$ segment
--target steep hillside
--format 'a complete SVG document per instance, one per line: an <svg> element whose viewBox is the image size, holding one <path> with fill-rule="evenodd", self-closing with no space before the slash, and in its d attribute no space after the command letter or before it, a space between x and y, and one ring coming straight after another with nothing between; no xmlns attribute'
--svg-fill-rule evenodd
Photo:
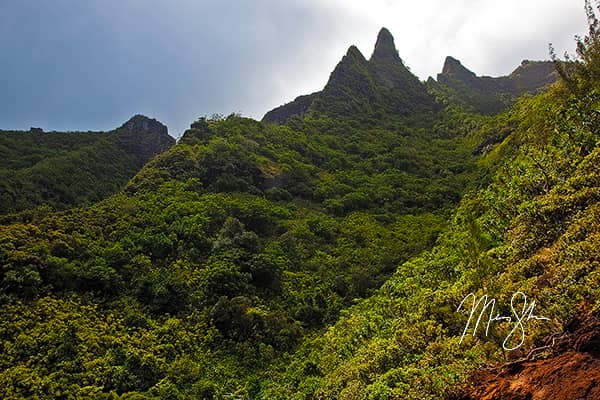
<svg viewBox="0 0 600 400"><path fill-rule="evenodd" d="M464 197L448 231L439 237L434 248L402 265L376 294L345 311L339 321L322 336L308 339L294 357L288 358L262 398L284 398L300 392L300 398L376 398L439 399L461 389L455 385L470 377L470 371L487 363L500 363L507 357L524 357L534 349L536 358L549 354L544 345L552 335L561 335L577 325L572 323L581 313L598 312L599 288L598 284L600 237L600 183L597 106L600 98L596 91L585 98L571 96L558 87L550 94L521 103L513 112L520 117L520 126L497 148L488 154L488 162L501 151L508 155L496 171L490 185ZM501 315L510 315L510 298L519 290L539 304L535 315L547 316L551 321L527 322L523 345L515 352L503 351L502 344L514 324L495 323L486 337L484 326L474 336L472 325L462 344L461 338L467 319L465 312L456 312L461 300L470 293L497 299ZM312 365L310 374L303 372L308 364ZM488 313L484 313L482 324L487 324ZM588 380L586 390L595 384Z"/></svg>
<svg viewBox="0 0 600 400"><path fill-rule="evenodd" d="M394 275L372 296L344 311L341 317L324 335L307 338L296 353L264 376L275 376L266 386L261 398L301 398L484 399L563 398L594 399L597 391L597 375L591 366L598 364L598 313L600 306L600 207L600 119L597 112L600 101L600 56L597 24L592 24L589 37L578 46L580 60L573 69L561 72L564 80L548 93L518 102L506 116L495 119L495 131L509 131L500 143L488 149L478 165L488 165L491 176L488 183L464 196L448 230L438 237L435 247L399 266ZM477 308L469 325L470 294L477 298L495 299L494 309ZM473 326L480 314L481 322L478 330ZM466 299L467 309L458 306Z"/></svg>
<svg viewBox="0 0 600 400"><path fill-rule="evenodd" d="M472 173L471 153L459 128L354 128L328 120L304 121L301 131L233 116L220 121L196 121L177 145L151 160L129 183L125 191L89 208L71 210L0 227L0 258L3 264L0 299L3 303L2 320L12 321L1 328L2 348L0 393L5 399L26 396L51 396L65 392L87 397L136 392L162 399L172 393L190 398L234 393L254 397L261 389L260 372L296 347L301 339L336 321L340 311L379 287L399 263L431 246L444 224L444 214L457 200Z"/></svg>
<svg viewBox="0 0 600 400"><path fill-rule="evenodd" d="M28 132L16 132L0 131L0 214L21 211L43 205L58 209L93 203L119 190L141 167L145 162L174 144L174 139L169 136L166 127L157 121L139 115L134 117L113 132L44 132L39 129L33 129Z"/></svg>

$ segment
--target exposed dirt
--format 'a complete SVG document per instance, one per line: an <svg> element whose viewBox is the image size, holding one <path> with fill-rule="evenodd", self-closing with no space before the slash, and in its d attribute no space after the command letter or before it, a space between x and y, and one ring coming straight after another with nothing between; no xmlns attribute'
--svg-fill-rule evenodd
<svg viewBox="0 0 600 400"><path fill-rule="evenodd" d="M566 334L549 338L546 346L532 351L524 358L495 367L484 368L474 371L470 382L459 396L451 396L457 400L574 400L583 399L600 400L600 320L589 316L574 322L568 328Z"/></svg>

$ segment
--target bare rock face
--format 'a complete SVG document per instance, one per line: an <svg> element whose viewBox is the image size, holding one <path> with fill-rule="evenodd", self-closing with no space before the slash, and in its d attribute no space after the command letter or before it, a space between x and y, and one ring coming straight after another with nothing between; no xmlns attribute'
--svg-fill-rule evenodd
<svg viewBox="0 0 600 400"><path fill-rule="evenodd" d="M141 165L156 155L166 150L175 144L175 139L168 134L168 128L163 124L155 119L152 119L142 115L136 115L117 129L117 133L120 135L119 139L120 144L129 152L134 154L139 160Z"/></svg>

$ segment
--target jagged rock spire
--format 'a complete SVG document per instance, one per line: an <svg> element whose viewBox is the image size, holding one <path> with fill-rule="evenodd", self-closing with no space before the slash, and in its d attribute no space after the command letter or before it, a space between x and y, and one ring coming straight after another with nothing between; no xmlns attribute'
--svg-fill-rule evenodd
<svg viewBox="0 0 600 400"><path fill-rule="evenodd" d="M428 112L440 109L434 98L428 93L423 83L405 66L396 49L393 37L387 28L381 28L371 58L367 61L356 46L350 46L346 54L333 70L325 87L322 91L303 98L269 112L264 119L268 121L284 121L292 115L303 115L307 113L325 114L336 117L349 117L359 119L365 119L387 115L407 115L418 112Z"/></svg>
<svg viewBox="0 0 600 400"><path fill-rule="evenodd" d="M378 35L373 54L371 60L375 59L384 58L399 58L397 50L395 46L394 39L389 30L384 27L380 31Z"/></svg>

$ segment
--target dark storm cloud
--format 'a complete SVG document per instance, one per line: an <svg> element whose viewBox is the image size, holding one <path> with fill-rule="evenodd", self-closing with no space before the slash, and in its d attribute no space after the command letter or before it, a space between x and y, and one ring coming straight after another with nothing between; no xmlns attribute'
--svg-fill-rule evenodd
<svg viewBox="0 0 600 400"><path fill-rule="evenodd" d="M544 58L551 35L559 35L571 44L575 22L583 24L583 8L569 0L494 1L434 0L429 2L317 0L194 1L190 0L1 0L0 8L0 128L27 129L31 126L60 130L101 130L114 128L136 113L143 113L167 123L173 135L179 135L196 117L217 113L241 112L258 119L270 108L322 87L332 69L351 44L356 44L369 57L378 29L386 25L394 34L401 55L421 80L438 72L446 54L458 57L477 72L486 74L507 73L523 58ZM503 28L494 28L493 21L505 23Z"/></svg>

